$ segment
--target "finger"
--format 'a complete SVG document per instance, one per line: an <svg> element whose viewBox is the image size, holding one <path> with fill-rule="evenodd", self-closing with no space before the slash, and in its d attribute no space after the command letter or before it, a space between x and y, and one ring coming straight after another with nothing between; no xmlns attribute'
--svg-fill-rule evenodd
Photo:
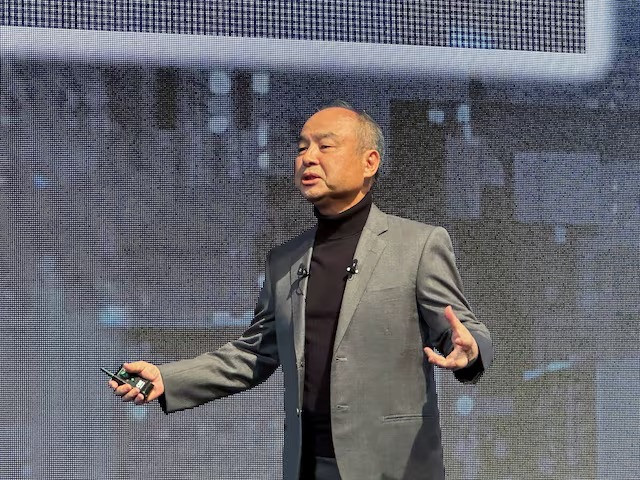
<svg viewBox="0 0 640 480"><path fill-rule="evenodd" d="M446 358L436 353L429 347L425 347L424 350L425 353L429 362L430 363L438 366L442 368L448 368L446 369L454 368L455 364L450 358Z"/></svg>
<svg viewBox="0 0 640 480"><path fill-rule="evenodd" d="M428 359L431 361L431 360L436 358L437 357L441 357L440 355L435 352L432 348L428 347L424 347L423 351L424 351Z"/></svg>
<svg viewBox="0 0 640 480"><path fill-rule="evenodd" d="M439 367L451 370L455 370L466 367L470 361L468 354L459 347L455 347L450 354L445 357L437 354L430 348L426 347L424 350L427 355L429 362Z"/></svg>
<svg viewBox="0 0 640 480"><path fill-rule="evenodd" d="M144 404L147 400L141 393L135 397L134 402L136 405L140 405Z"/></svg>
<svg viewBox="0 0 640 480"><path fill-rule="evenodd" d="M456 330L460 327L464 327L462 323L460 321L455 314L451 305L449 305L445 308L444 313L445 317L448 321L451 327L455 330Z"/></svg>
<svg viewBox="0 0 640 480"><path fill-rule="evenodd" d="M133 387L128 384L124 384L119 386L114 390L114 394L121 397L128 393Z"/></svg>
<svg viewBox="0 0 640 480"><path fill-rule="evenodd" d="M124 363L123 366L127 372L132 373L141 373L146 367L150 365L148 362L142 361L138 361L134 362Z"/></svg>
<svg viewBox="0 0 640 480"><path fill-rule="evenodd" d="M132 388L131 390L122 397L122 401L127 402L134 400L140 393L140 390L137 388Z"/></svg>
<svg viewBox="0 0 640 480"><path fill-rule="evenodd" d="M456 338L453 342L458 346L454 347L461 350L467 358L469 363L470 363L476 360L479 354L479 348L477 342L473 336L469 333L465 338Z"/></svg>
<svg viewBox="0 0 640 480"><path fill-rule="evenodd" d="M156 381L160 374L159 370L156 366L150 363L143 361L138 361L136 362L128 363L124 364L124 368L130 373L135 374L144 379L152 381Z"/></svg>
<svg viewBox="0 0 640 480"><path fill-rule="evenodd" d="M467 336L466 335L464 336L456 336L453 341L454 341L454 344L460 346L464 351L471 349L473 346L474 340L472 336L471 335Z"/></svg>

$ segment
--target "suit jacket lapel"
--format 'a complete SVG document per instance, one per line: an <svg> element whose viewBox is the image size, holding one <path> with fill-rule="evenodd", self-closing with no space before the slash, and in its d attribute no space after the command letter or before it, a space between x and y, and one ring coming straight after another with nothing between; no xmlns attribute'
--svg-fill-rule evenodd
<svg viewBox="0 0 640 480"><path fill-rule="evenodd" d="M380 257L387 243L381 235L388 229L387 216L372 204L369 216L361 234L354 256L357 261L358 273L353 275L347 280L340 311L334 344L334 353L336 352L352 319L356 308L363 294Z"/></svg>
<svg viewBox="0 0 640 480"><path fill-rule="evenodd" d="M305 321L304 323L305 307L305 303L308 280L308 276L302 277L297 273L301 266L309 272L312 251L316 228L314 228L304 233L302 237L300 243L294 247L290 254L290 282L291 286L290 295L292 311L291 316L294 339L294 346L297 366L300 367L303 363L304 359Z"/></svg>

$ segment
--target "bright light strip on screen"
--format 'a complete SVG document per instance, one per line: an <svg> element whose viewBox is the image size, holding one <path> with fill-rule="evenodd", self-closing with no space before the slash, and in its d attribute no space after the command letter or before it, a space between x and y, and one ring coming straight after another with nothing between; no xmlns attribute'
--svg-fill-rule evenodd
<svg viewBox="0 0 640 480"><path fill-rule="evenodd" d="M0 27L0 55L6 57L50 59L68 61L111 63L146 63L184 67L224 66L234 68L289 70L305 73L328 74L360 74L399 77L427 77L450 76L481 78L532 78L555 81L583 81L597 78L606 73L611 61L614 29L611 2L607 0L585 0L586 53L562 53L400 45L299 40L263 39L245 37L207 36L57 29L24 27Z"/></svg>

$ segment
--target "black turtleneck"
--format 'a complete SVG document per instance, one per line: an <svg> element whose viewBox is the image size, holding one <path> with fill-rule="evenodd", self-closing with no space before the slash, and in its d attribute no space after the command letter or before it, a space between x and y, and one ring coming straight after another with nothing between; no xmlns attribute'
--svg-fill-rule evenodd
<svg viewBox="0 0 640 480"><path fill-rule="evenodd" d="M316 456L327 457L335 457L331 434L330 411L330 376L332 355L339 312L348 275L346 269L352 264L356 247L370 210L372 203L371 193L367 193L359 203L338 215L323 215L315 208L314 213L318 220L318 225L310 264L305 309L305 381L303 403L303 459L312 459Z"/></svg>

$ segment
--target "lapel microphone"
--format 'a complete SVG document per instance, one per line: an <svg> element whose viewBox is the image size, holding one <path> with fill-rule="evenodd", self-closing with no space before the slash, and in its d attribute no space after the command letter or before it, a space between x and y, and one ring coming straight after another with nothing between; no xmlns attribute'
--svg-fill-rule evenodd
<svg viewBox="0 0 640 480"><path fill-rule="evenodd" d="M357 267L358 261L357 259L354 259L352 264L346 268L346 271L348 275L347 279L348 278L349 279L354 275L359 273L359 271Z"/></svg>
<svg viewBox="0 0 640 480"><path fill-rule="evenodd" d="M298 269L297 272L297 280L294 284L295 286L295 290L298 295L302 295L303 293L301 286L301 282L304 278L309 277L309 272L303 264L300 264Z"/></svg>
<svg viewBox="0 0 640 480"><path fill-rule="evenodd" d="M303 264L300 264L298 269L297 272L297 276L298 276L300 280L309 276L309 272Z"/></svg>

